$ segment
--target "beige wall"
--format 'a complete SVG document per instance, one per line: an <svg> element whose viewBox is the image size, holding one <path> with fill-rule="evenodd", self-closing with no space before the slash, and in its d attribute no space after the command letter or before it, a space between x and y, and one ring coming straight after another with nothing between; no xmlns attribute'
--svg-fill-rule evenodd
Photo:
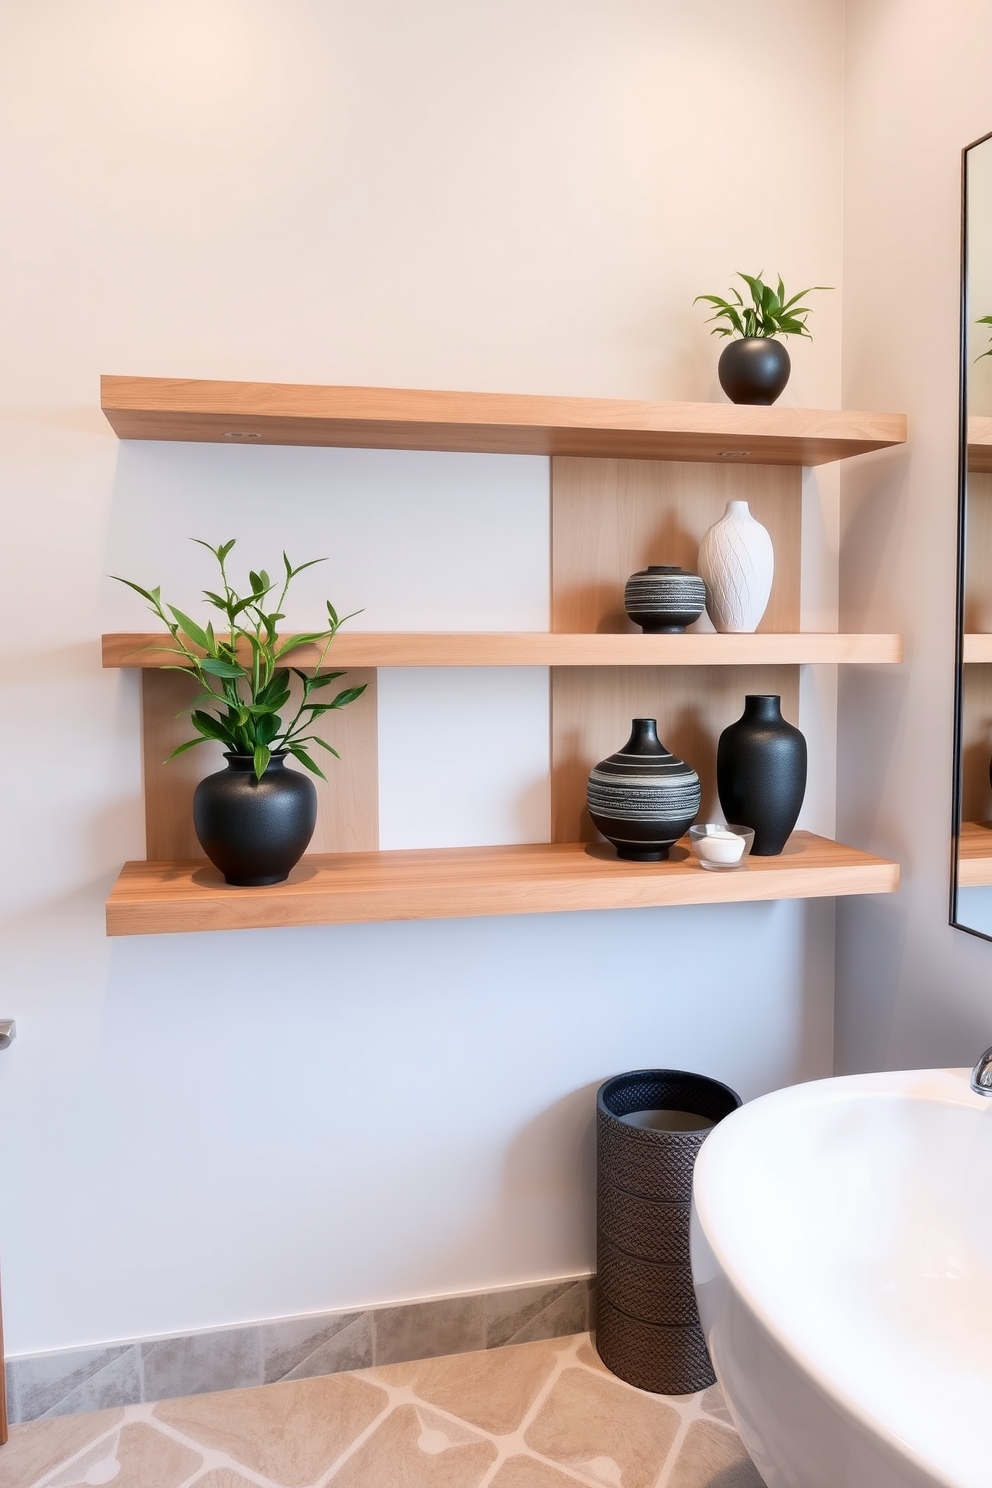
<svg viewBox="0 0 992 1488"><path fill-rule="evenodd" d="M908 410L911 446L898 458L866 460L842 475L841 627L904 631L908 662L899 675L846 677L842 683L839 737L839 831L903 862L903 893L889 900L838 903L837 1070L971 1063L992 1039L992 946L948 927L948 853L951 793L957 454L960 173L961 147L992 129L987 60L992 52L992 10L981 0L853 0L848 7L845 148L844 404Z"/></svg>
<svg viewBox="0 0 992 1488"><path fill-rule="evenodd" d="M749 1095L830 1069L832 984L831 906L800 903L172 937L107 943L101 905L122 860L143 854L135 681L99 670L99 631L143 624L141 606L104 577L123 570L192 602L205 577L187 536L240 537L246 555L331 553L294 618L328 592L370 626L529 628L547 613L547 472L542 462L386 453L117 444L95 406L100 371L686 398L715 398L717 351L692 296L725 288L734 269L782 270L789 282L841 284L843 14L837 1L719 0L277 0L8 0L0 5L2 400L2 706L17 785L3 794L3 1014L18 1017L19 1041L0 1060L0 1130L5 1136L0 1221L7 1345L15 1353L558 1276L592 1267L591 1122L594 1087L615 1071L654 1063L709 1070ZM522 802L548 757L542 677L384 679L384 841L534 832ZM821 297L815 343L797 345L787 402L839 406L841 292ZM806 482L811 524L823 537L808 606L832 623L835 533L831 477ZM803 703L820 709L811 825L831 825L829 680ZM460 729L495 737L499 778L440 748Z"/></svg>

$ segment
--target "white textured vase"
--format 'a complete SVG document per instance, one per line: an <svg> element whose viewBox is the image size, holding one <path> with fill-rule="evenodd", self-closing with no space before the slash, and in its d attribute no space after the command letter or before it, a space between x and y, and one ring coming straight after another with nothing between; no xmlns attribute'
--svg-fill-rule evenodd
<svg viewBox="0 0 992 1488"><path fill-rule="evenodd" d="M774 557L771 539L766 529L752 517L746 501L736 500L728 503L725 513L704 535L699 551L698 570L705 582L707 611L716 630L721 633L751 633L755 631L765 611L770 595L774 569Z"/></svg>

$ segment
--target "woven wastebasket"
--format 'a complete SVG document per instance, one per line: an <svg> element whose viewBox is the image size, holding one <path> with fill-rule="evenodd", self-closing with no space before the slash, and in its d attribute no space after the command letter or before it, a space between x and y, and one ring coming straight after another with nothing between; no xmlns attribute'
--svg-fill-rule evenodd
<svg viewBox="0 0 992 1488"><path fill-rule="evenodd" d="M671 1069L633 1071L613 1077L600 1088L597 1099L597 1265L596 1346L603 1361L614 1374L641 1389L668 1394L693 1393L714 1383L715 1378L698 1318L690 1266L689 1231L693 1168L696 1156L710 1127L741 1105L740 1097L726 1085L701 1075ZM707 1119L700 1128L664 1130L649 1124L630 1124L634 1112L645 1122L671 1120L660 1113L682 1113Z"/></svg>

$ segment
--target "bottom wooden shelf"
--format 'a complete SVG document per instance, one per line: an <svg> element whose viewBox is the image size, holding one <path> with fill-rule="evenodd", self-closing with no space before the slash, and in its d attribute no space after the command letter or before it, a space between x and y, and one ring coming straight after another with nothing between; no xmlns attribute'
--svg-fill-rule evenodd
<svg viewBox="0 0 992 1488"><path fill-rule="evenodd" d="M665 906L895 892L899 883L899 865L807 832L795 832L780 857L749 859L747 868L727 873L703 870L689 852L687 838L675 846L670 861L659 864L622 863L606 843L574 843L324 855L304 858L285 883L266 888L229 887L208 861L127 862L107 902L107 933L112 936L292 926L296 925Z"/></svg>
<svg viewBox="0 0 992 1488"><path fill-rule="evenodd" d="M957 883L959 888L987 886L992 885L992 822L962 822L960 831L958 847L958 868Z"/></svg>

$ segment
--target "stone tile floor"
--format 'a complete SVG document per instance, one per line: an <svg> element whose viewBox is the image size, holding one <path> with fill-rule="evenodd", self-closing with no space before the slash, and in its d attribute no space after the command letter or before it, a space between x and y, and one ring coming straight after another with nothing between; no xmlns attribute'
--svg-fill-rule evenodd
<svg viewBox="0 0 992 1488"><path fill-rule="evenodd" d="M691 1396L661 1397L638 1391L606 1372L585 1333L569 1337L297 1381L36 1421L11 1428L10 1441L0 1451L0 1488L82 1488L113 1483L118 1488L372 1488L715 1488L761 1488L761 1481L732 1427L719 1387Z"/></svg>

